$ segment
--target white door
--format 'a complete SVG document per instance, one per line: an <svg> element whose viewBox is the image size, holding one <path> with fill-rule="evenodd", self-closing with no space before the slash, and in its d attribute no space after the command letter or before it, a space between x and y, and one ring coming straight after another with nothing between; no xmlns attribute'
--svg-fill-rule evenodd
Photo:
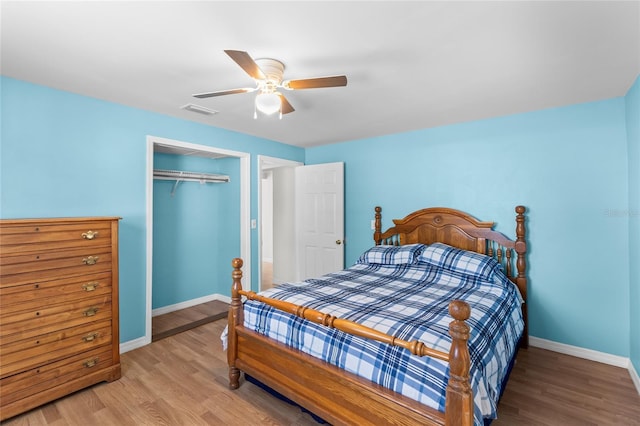
<svg viewBox="0 0 640 426"><path fill-rule="evenodd" d="M316 277L343 269L344 263L344 162L333 163L296 167L295 172L296 240L297 264L296 271L298 280Z"/></svg>

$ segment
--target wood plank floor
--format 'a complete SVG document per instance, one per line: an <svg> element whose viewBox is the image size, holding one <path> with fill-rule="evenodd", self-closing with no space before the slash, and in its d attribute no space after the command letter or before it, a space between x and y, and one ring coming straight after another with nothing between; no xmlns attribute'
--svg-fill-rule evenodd
<svg viewBox="0 0 640 426"><path fill-rule="evenodd" d="M569 426L608 425L635 426L640 425L640 396L633 383L627 369L612 366L537 348L530 348L519 352L515 365L498 408L498 418L491 426L526 425L558 425Z"/></svg>
<svg viewBox="0 0 640 426"><path fill-rule="evenodd" d="M243 383L237 391L228 390L226 355L222 350L219 337L227 321L219 320L161 340L122 355L122 378L116 382L99 384L3 422L7 426L31 425L316 425L311 417L298 409L278 400L259 388L249 383ZM627 370L534 348L521 351L499 408L499 419L492 424L496 426L559 425L640 425L640 398L632 383Z"/></svg>

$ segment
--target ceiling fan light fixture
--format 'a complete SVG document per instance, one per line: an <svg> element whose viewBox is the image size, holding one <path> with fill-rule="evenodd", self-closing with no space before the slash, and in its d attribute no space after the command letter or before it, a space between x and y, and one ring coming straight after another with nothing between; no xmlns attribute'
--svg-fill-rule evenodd
<svg viewBox="0 0 640 426"><path fill-rule="evenodd" d="M280 96L276 93L261 93L256 96L255 101L255 107L261 112L267 115L271 115L281 110L282 102Z"/></svg>
<svg viewBox="0 0 640 426"><path fill-rule="evenodd" d="M247 75L254 79L256 83L256 88L241 88L195 94L194 97L201 99L220 96L258 91L258 95L254 98L254 120L258 117L257 110L266 115L272 115L279 111L279 117L296 111L282 93L278 92L279 89L292 90L334 87L347 86L347 77L343 75L337 76L321 77L282 81L285 65L280 61L269 58L259 58L254 60L246 51L226 50L224 52L244 70Z"/></svg>

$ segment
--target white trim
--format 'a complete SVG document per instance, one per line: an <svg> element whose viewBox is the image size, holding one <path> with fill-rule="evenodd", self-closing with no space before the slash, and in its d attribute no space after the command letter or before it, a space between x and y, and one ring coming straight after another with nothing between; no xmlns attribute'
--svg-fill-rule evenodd
<svg viewBox="0 0 640 426"><path fill-rule="evenodd" d="M228 304L230 304L232 300L230 296L226 296L221 294L217 294L217 300L224 302Z"/></svg>
<svg viewBox="0 0 640 426"><path fill-rule="evenodd" d="M186 301L158 308L152 310L152 317L154 317L198 305L216 300L225 301L223 302L229 303L230 302L230 297L227 297L220 294L211 294ZM227 300L223 300L223 298L229 299L229 302Z"/></svg>
<svg viewBox="0 0 640 426"><path fill-rule="evenodd" d="M152 297L153 245L153 163L154 141L152 137L147 136L147 167L146 198L147 202L146 213L146 269L145 298L145 333L144 338L147 344L151 343L152 333L151 310L152 312Z"/></svg>
<svg viewBox="0 0 640 426"><path fill-rule="evenodd" d="M532 336L529 336L529 343L531 346L569 355L606 364L618 367L627 368L629 367L630 362L629 358L619 356L584 348L574 346L556 342Z"/></svg>
<svg viewBox="0 0 640 426"><path fill-rule="evenodd" d="M251 222L250 216L251 202L251 177L250 167L251 159L250 154L244 154L240 159L240 177L241 181L240 188L240 224L241 251L240 255L244 262L248 267L243 268L243 272L244 282L249 283L250 289L252 280L251 275L252 270L251 253L251 230L250 226Z"/></svg>
<svg viewBox="0 0 640 426"><path fill-rule="evenodd" d="M120 345L120 354L145 346L151 343L151 339L149 339L148 340L146 336L125 342Z"/></svg>
<svg viewBox="0 0 640 426"><path fill-rule="evenodd" d="M634 367L633 363L630 360L628 369L631 376L632 381L634 384L639 395L640 393L640 377Z"/></svg>
<svg viewBox="0 0 640 426"><path fill-rule="evenodd" d="M262 207L262 171L266 166L289 167L295 167L304 165L304 163L292 160L262 155L257 155L257 201L258 209L257 213L258 239L258 290L260 290L262 286ZM250 286L251 281L243 278L243 283L249 283ZM247 264L245 260L245 265Z"/></svg>
<svg viewBox="0 0 640 426"><path fill-rule="evenodd" d="M228 150L209 146L190 143L147 135L147 171L146 194L147 199L146 216L146 271L145 334L142 345L151 343L152 329L151 319L152 311L153 231L153 160L154 144L177 147L204 152L239 158L240 162L240 255L244 259L244 264L250 266L243 270L245 282L251 283L251 247L250 214L251 173L250 168L251 157L249 153ZM133 342L138 342L139 338Z"/></svg>

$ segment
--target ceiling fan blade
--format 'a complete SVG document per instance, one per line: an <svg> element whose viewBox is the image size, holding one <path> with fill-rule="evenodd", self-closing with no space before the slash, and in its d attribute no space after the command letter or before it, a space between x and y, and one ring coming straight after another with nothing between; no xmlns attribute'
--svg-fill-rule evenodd
<svg viewBox="0 0 640 426"><path fill-rule="evenodd" d="M301 89L320 88L347 86L347 77L343 75L339 76L325 77L304 79L294 80L290 80L282 84L284 87L295 90Z"/></svg>
<svg viewBox="0 0 640 426"><path fill-rule="evenodd" d="M259 80L266 79L265 75L248 53L243 51L229 50L224 50L246 73L254 79Z"/></svg>
<svg viewBox="0 0 640 426"><path fill-rule="evenodd" d="M194 97L204 99L202 98L206 98L226 95L244 93L248 93L257 90L256 88L240 88L236 89L232 89L223 91L211 92L202 93L193 95Z"/></svg>
<svg viewBox="0 0 640 426"><path fill-rule="evenodd" d="M284 114L290 113L295 111L295 110L285 97L282 94L278 93L281 99L281 113Z"/></svg>

